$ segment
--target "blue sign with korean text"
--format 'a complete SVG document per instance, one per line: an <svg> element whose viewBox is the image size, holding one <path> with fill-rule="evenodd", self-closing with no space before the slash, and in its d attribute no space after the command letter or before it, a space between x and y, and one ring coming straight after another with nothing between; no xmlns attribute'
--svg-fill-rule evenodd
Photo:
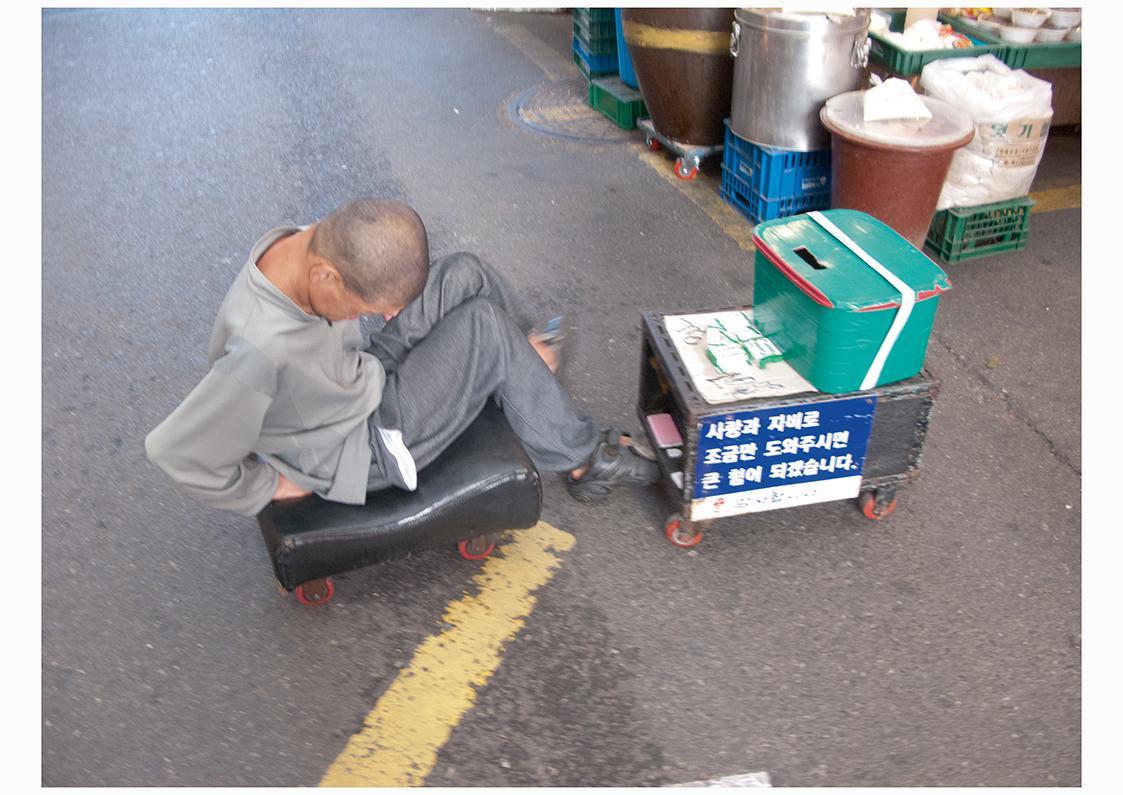
<svg viewBox="0 0 1123 795"><path fill-rule="evenodd" d="M705 417L701 420L695 464L694 498L698 500L721 495L805 484L835 479L861 477L876 405L876 395L798 404Z"/></svg>

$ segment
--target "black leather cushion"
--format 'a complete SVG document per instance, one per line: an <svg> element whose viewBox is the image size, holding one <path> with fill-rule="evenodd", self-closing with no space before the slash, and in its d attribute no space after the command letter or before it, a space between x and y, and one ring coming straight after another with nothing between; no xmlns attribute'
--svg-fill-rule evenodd
<svg viewBox="0 0 1123 795"><path fill-rule="evenodd" d="M314 495L298 500L270 503L257 517L279 582L289 591L304 582L372 564L416 551L446 545L487 533L533 526L540 516L542 497L540 476L499 409L490 402L474 422L436 461L418 473L418 487L413 493L394 488L370 493L364 506L328 502Z"/></svg>

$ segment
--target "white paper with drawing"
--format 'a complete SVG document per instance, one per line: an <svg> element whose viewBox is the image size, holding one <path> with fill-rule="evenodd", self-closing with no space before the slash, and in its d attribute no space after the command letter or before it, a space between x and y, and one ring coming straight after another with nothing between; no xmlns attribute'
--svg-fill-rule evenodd
<svg viewBox="0 0 1123 795"><path fill-rule="evenodd" d="M734 362L719 346L722 337L731 337L736 341L758 332L752 325L752 310L748 309L711 313L663 316L663 321L677 352L700 395L711 404L729 403L753 397L770 396L775 397L817 390L785 362L775 360L761 366L759 362L769 360L758 358L754 362L752 345L746 346L750 353Z"/></svg>

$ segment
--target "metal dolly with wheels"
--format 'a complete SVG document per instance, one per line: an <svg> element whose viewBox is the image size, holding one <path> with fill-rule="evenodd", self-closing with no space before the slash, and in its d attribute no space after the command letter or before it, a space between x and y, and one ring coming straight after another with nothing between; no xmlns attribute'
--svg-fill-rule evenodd
<svg viewBox="0 0 1123 795"><path fill-rule="evenodd" d="M672 509L662 529L668 541L681 549L697 546L707 528L745 514L852 497L857 490L857 506L869 520L882 521L895 512L899 488L915 481L939 383L925 369L912 378L860 392L833 395L813 391L773 396L762 394L731 402L707 403L696 387L668 331L667 320L676 316L650 313L643 315L641 373L637 414L656 452L662 474L659 484ZM790 439L795 439L787 459L819 458L832 468L829 474L816 463L817 475L833 479L808 480L806 474L778 487L767 482L769 467L784 461ZM680 447L661 447L649 417L669 413L681 439ZM765 430L771 418L807 417L813 411L817 427L776 432L771 440ZM833 416L847 429L846 447L823 451L819 445ZM738 436L720 440L712 438L714 426L728 429L731 422ZM835 471L835 460L849 449L849 469ZM709 485L735 482L737 487L705 491ZM842 438L835 436L827 439L828 446ZM763 425L749 425L764 418Z"/></svg>
<svg viewBox="0 0 1123 795"><path fill-rule="evenodd" d="M710 156L721 152L723 148L721 144L709 146L687 144L677 141L658 132L650 118L637 119L636 125L644 134L647 148L651 151L657 151L665 147L677 155L674 165L674 174L682 180L693 180L699 172L702 160Z"/></svg>
<svg viewBox="0 0 1123 795"><path fill-rule="evenodd" d="M365 505L350 505L327 501L313 495L304 498L270 503L257 517L279 586L286 593L295 591L301 604L317 606L328 603L336 591L330 576L415 552L455 544L461 556L474 561L489 557L504 530L531 528L539 519L542 502L541 478L500 410L489 402L479 416L441 456L418 474L417 490L409 492L393 488L370 493Z"/></svg>

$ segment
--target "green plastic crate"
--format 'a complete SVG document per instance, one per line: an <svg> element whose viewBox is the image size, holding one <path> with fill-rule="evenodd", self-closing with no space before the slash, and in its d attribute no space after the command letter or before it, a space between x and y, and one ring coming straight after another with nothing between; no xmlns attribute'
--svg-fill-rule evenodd
<svg viewBox="0 0 1123 795"><path fill-rule="evenodd" d="M889 30L900 32L904 30L904 24L907 14L907 9L878 8L874 10L879 14L889 18Z"/></svg>
<svg viewBox="0 0 1123 795"><path fill-rule="evenodd" d="M1080 67L1082 60L1081 42L1035 42L1027 44L1017 44L1005 41L996 33L976 25L962 18L941 14L939 20L971 38L994 42L1002 49L995 55L1012 68L1033 69Z"/></svg>
<svg viewBox="0 0 1123 795"><path fill-rule="evenodd" d="M908 76L920 73L925 65L939 59L958 57L976 57L990 53L1001 58L1002 46L974 36L968 36L977 43L970 48L915 51L903 49L879 34L871 31L869 35L870 41L870 56L873 61L891 72L899 75Z"/></svg>
<svg viewBox="0 0 1123 795"><path fill-rule="evenodd" d="M935 213L924 247L946 262L953 263L968 259L1022 249L1028 244L1030 210L1034 203L1028 196L1007 201L962 208L951 208Z"/></svg>
<svg viewBox="0 0 1123 795"><path fill-rule="evenodd" d="M596 24L606 24L610 22L615 25L615 8L572 8L572 14L573 18Z"/></svg>
<svg viewBox="0 0 1123 795"><path fill-rule="evenodd" d="M616 35L615 18L611 16L605 21L592 21L575 13L573 19L574 35L578 36L589 51L598 50L595 54L599 54L607 48L616 53Z"/></svg>
<svg viewBox="0 0 1123 795"><path fill-rule="evenodd" d="M806 214L762 222L753 229L755 246L753 300L755 324L784 354L784 359L819 391L836 394L858 390L893 322L901 302L900 294L891 284ZM884 363L876 386L905 379L921 372L940 294L951 288L944 271L902 236L874 217L854 209L824 210L821 214L914 290L917 299L908 320Z"/></svg>
<svg viewBox="0 0 1123 795"><path fill-rule="evenodd" d="M618 53L615 35L605 38L589 40L575 33L575 35L581 43L587 53L592 56L602 55L615 57Z"/></svg>
<svg viewBox="0 0 1123 795"><path fill-rule="evenodd" d="M623 83L618 77L607 77L590 81L588 99L589 105L610 119L618 126L626 130L635 129L637 120L647 115L647 110L640 92Z"/></svg>

